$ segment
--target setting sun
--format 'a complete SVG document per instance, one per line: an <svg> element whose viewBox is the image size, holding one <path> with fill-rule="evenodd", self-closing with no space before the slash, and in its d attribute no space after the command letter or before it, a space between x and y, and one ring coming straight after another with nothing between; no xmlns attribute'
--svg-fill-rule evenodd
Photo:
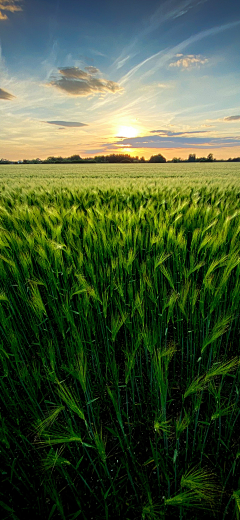
<svg viewBox="0 0 240 520"><path fill-rule="evenodd" d="M136 129L134 127L128 126L120 126L118 130L118 132L117 136L122 137L129 138L136 137L138 133Z"/></svg>

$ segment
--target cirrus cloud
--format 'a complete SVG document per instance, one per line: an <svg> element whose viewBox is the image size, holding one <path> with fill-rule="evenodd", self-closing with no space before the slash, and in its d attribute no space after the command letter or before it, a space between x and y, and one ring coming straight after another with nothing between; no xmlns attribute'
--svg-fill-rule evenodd
<svg viewBox="0 0 240 520"><path fill-rule="evenodd" d="M14 98L16 97L3 89L0 88L0 99L9 100L13 99Z"/></svg>
<svg viewBox="0 0 240 520"><path fill-rule="evenodd" d="M177 67L183 69L188 69L207 63L209 60L206 58L204 58L199 55L191 55L175 54L177 55L175 56L179 58L177 61L169 63L169 67Z"/></svg>
<svg viewBox="0 0 240 520"><path fill-rule="evenodd" d="M86 67L84 68L91 72L86 72L82 70L77 67L65 67L58 70L61 76L62 77L53 77L48 86L56 87L69 95L78 96L87 96L106 92L114 93L123 91L123 88L115 82L109 80L96 78L94 75L99 71L94 67Z"/></svg>

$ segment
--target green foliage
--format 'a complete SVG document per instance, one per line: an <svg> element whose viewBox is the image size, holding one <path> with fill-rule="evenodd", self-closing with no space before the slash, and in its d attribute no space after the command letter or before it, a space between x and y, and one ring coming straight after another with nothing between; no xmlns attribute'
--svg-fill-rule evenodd
<svg viewBox="0 0 240 520"><path fill-rule="evenodd" d="M176 184L176 179L158 189L95 190L52 186L48 188L0 190L0 445L1 475L0 504L4 518L23 519L27 514L34 518L98 519L105 518L181 519L224 518L229 513L239 519L239 427L240 351L239 347L240 253L239 237L240 221L239 190L219 187L213 178L208 186ZM105 167L117 177L115 164ZM152 172L160 171L157 165L151 165ZM201 466L208 462L208 469Z"/></svg>

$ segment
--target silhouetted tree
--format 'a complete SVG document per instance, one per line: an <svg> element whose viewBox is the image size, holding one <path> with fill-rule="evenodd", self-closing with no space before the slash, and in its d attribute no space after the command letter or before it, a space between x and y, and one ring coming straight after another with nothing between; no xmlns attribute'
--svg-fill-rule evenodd
<svg viewBox="0 0 240 520"><path fill-rule="evenodd" d="M74 155L70 157L69 156L69 161L72 162L78 162L82 161L81 157L78 155Z"/></svg>
<svg viewBox="0 0 240 520"><path fill-rule="evenodd" d="M9 160L2 158L0 161L1 164L8 164L11 162Z"/></svg>
<svg viewBox="0 0 240 520"><path fill-rule="evenodd" d="M207 160L207 161L211 162L215 159L213 159L213 155L211 152L209 155L208 153Z"/></svg>
<svg viewBox="0 0 240 520"><path fill-rule="evenodd" d="M188 160L189 162L193 162L196 161L196 154L189 154Z"/></svg>
<svg viewBox="0 0 240 520"><path fill-rule="evenodd" d="M150 157L149 162L154 163L166 163L166 158L165 158L160 154L156 155L154 155Z"/></svg>

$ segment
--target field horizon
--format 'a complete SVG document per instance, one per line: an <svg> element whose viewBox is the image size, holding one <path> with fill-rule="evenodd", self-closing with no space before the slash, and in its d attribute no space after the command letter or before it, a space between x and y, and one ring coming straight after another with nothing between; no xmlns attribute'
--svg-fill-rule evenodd
<svg viewBox="0 0 240 520"><path fill-rule="evenodd" d="M56 164L25 165L21 164L17 165L0 165L0 187L11 188L33 189L41 186L49 188L53 186L60 187L68 186L70 182L72 187L85 189L91 187L98 187L102 189L115 188L121 187L123 189L133 183L138 188L157 187L159 182L159 187L166 186L166 187L186 185L191 186L214 186L218 185L227 188L240 187L240 168L238 163L174 163L152 164L148 163L128 164L85 164L64 164L60 165Z"/></svg>

